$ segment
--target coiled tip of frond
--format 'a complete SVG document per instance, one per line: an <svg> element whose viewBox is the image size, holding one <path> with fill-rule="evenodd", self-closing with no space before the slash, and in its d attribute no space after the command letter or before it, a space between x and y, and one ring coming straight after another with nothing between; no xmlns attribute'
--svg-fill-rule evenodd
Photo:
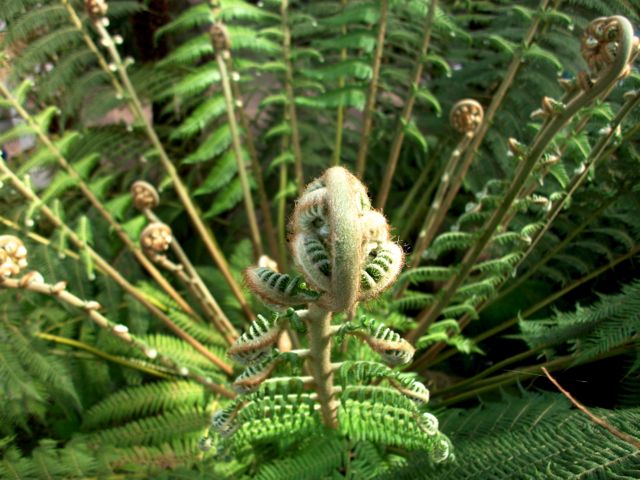
<svg viewBox="0 0 640 480"><path fill-rule="evenodd" d="M229 35L227 30L225 26L220 22L214 22L209 28L209 35L214 49L217 53L221 53L225 51L229 51L231 48L231 43Z"/></svg>
<svg viewBox="0 0 640 480"><path fill-rule="evenodd" d="M145 181L139 180L134 182L130 190L135 208L139 210L152 209L156 208L159 204L160 199L158 193L153 185Z"/></svg>
<svg viewBox="0 0 640 480"><path fill-rule="evenodd" d="M450 124L455 130L461 133L474 133L476 130L482 122L484 115L484 110L480 103L472 99L464 99L457 102L452 108L450 114Z"/></svg>
<svg viewBox="0 0 640 480"><path fill-rule="evenodd" d="M106 16L108 9L108 5L106 0L85 0L84 3L87 14L93 19L100 19Z"/></svg>
<svg viewBox="0 0 640 480"><path fill-rule="evenodd" d="M169 226L160 222L153 222L146 226L140 236L140 243L145 250L156 254L165 252L170 246L173 239L171 230Z"/></svg>
<svg viewBox="0 0 640 480"><path fill-rule="evenodd" d="M342 167L332 167L308 185L296 205L291 224L293 234L290 245L296 266L311 287L322 292L319 305L332 311L346 311L357 301L369 299L385 290L397 276L403 264L403 251L390 238L389 226L385 217L381 212L373 210L365 187L355 176Z"/></svg>
<svg viewBox="0 0 640 480"><path fill-rule="evenodd" d="M22 241L17 237L10 235L0 235L0 277L10 277L18 274L28 266L27 257L28 252Z"/></svg>

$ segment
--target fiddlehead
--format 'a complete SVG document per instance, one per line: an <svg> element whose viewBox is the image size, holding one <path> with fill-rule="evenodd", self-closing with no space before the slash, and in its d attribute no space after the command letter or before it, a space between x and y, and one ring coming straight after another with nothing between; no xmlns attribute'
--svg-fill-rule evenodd
<svg viewBox="0 0 640 480"><path fill-rule="evenodd" d="M401 270L404 258L402 250L391 238L389 227L383 213L372 209L365 187L343 167L333 167L308 185L297 203L292 217L290 245L293 259L301 275L282 274L265 267L250 267L245 273L246 285L268 306L277 311L288 310L269 319L260 316L229 350L230 357L247 367L234 381L234 389L244 397L214 416L212 427L224 437L255 440L275 439L281 434L322 432L321 424L352 438L433 451L443 460L449 450L449 441L438 432L436 422L422 411L429 398L428 388L410 376L377 362L332 362L332 340L348 334L366 344L391 366L404 365L411 361L415 349L398 334L381 323L364 317L341 325L332 325L333 316L339 313L354 314L357 303L375 297L391 286ZM308 349L279 353L274 347L287 327L307 335ZM274 374L282 363L289 363L292 370L299 370L305 361L309 376L278 377ZM376 385L357 385L372 380L377 380ZM295 311L292 307L305 305L309 308ZM380 422L381 415L390 421Z"/></svg>

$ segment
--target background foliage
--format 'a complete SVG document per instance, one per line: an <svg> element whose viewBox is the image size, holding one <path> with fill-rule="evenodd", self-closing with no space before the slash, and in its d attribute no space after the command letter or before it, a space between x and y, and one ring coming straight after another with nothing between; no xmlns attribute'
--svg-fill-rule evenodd
<svg viewBox="0 0 640 480"><path fill-rule="evenodd" d="M640 475L639 451L590 422L543 378L539 367L547 366L576 397L613 426L639 437L640 291L635 263L640 235L638 175L638 112L631 108L621 124L610 127L640 87L637 67L606 96L580 110L552 141L516 203L448 301L422 332L417 327L459 272L485 223L498 209L524 157L508 145L510 137L530 146L543 121L529 118L545 97L564 98L558 78L570 80L587 67L580 53L580 35L594 17L619 14L638 27L640 4L636 1L441 1L430 20L430 2L356 0L300 2L223 0L219 3L109 0L109 30L123 59L118 64L81 2L61 0L15 0L1 3L4 84L28 121L5 94L0 103L6 123L0 143L11 150L7 165L40 198L27 200L4 174L0 200L0 234L16 234L26 242L30 265L51 282L66 280L68 292L101 303L101 313L188 371L173 370L95 326L82 311L31 291L0 289L0 478L468 478L635 478ZM440 465L369 416L350 426L347 436L326 432L317 423L301 429L276 418L269 428L258 422L253 436L264 441L226 443L215 437L211 452L199 448L213 413L229 401L191 378L196 375L223 386L232 378L164 324L95 261L91 248L174 323L224 361L227 344L219 331L184 312L136 261L133 250L148 219L133 207L129 187L140 178L157 186L162 200L154 213L168 224L232 324L240 331L248 325L239 299L198 233L162 157L169 158L229 264L229 275L241 284L241 271L266 252L287 271L287 217L302 186L336 162L356 171L364 154L363 181L377 200L385 177L392 183L384 208L396 237L411 256L461 135L449 125L448 110L462 98L474 98L486 108L499 97L498 108L455 196L426 251L411 257L393 292L358 307L361 313L413 336L419 352L410 368L432 390L430 407L454 446L455 459ZM213 21L225 22L231 49L222 69L207 30ZM261 239L256 243L239 164L246 169ZM370 350L346 339L344 360L374 360ZM239 132L232 131L223 79L230 80ZM548 214L584 172L584 181L550 222ZM118 68L125 69L142 107L137 112ZM397 168L389 174L389 154L402 136ZM43 203L70 227L67 231L42 212ZM593 163L599 141L612 131L602 155ZM265 308L247 294L248 309L265 314ZM387 26L382 49L378 51L381 24ZM426 30L431 33L427 52L421 52Z"/></svg>

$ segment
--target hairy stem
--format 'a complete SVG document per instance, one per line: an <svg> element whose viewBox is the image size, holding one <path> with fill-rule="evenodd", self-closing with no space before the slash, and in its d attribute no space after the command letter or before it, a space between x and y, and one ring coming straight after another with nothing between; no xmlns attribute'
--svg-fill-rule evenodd
<svg viewBox="0 0 640 480"><path fill-rule="evenodd" d="M240 135L235 115L235 108L232 90L231 89L226 63L222 56L222 52L216 52L216 60L220 72L227 113L228 124L230 128L232 140L232 145L236 161L244 198L245 209L247 216L255 257L258 258L263 255L263 251L261 239L256 217L250 186L240 139Z"/></svg>
<svg viewBox="0 0 640 480"><path fill-rule="evenodd" d="M343 135L345 111L345 108L342 102L341 102L338 108L336 116L336 132L334 146L334 151L332 159L332 166L336 166L340 164L342 151ZM343 62L347 59L347 48L342 48L340 52L340 61ZM338 84L339 89L344 88L345 84L345 80L344 77L340 77ZM341 28L341 33L343 36L347 34L347 26L343 25ZM348 0L341 0L341 5L343 9L346 5Z"/></svg>
<svg viewBox="0 0 640 480"><path fill-rule="evenodd" d="M278 265L284 265L285 260L281 255L279 249L271 211L269 198L266 191L262 169L259 161L254 137L248 117L244 109L243 97L238 82L231 82L232 92L235 99L243 103L236 108L243 130L246 145L251 161L251 169L256 182L258 194L260 210L264 219L264 227L270 253L275 257ZM230 55L227 61L228 69L232 63Z"/></svg>
<svg viewBox="0 0 640 480"><path fill-rule="evenodd" d="M288 0L282 0L280 9L283 35L283 49L284 63L286 67L285 78L285 89L287 100L287 108L291 129L291 139L294 158L294 169L298 192L301 195L304 189L304 177L299 129L295 101L295 95L293 85L293 68L291 62L291 34L288 17L288 8L289 4Z"/></svg>
<svg viewBox="0 0 640 480"><path fill-rule="evenodd" d="M332 313L312 304L309 308L309 312L305 321L307 325L310 350L309 360L311 373L313 377L320 404L324 424L328 427L334 429L338 427L337 418L338 401L335 396L333 384L333 371L331 361L331 323Z"/></svg>
<svg viewBox="0 0 640 480"><path fill-rule="evenodd" d="M544 367L552 371L567 367L575 363L575 355L568 355L545 362L495 376L478 382L480 385L474 388L447 399L441 400L434 399L433 406L442 407L457 403L478 396L478 395L516 382L523 378L534 376L538 376L540 369ZM603 353L581 364L594 362L628 352L633 346L629 344L637 338L634 337L628 342L613 349Z"/></svg>
<svg viewBox="0 0 640 480"><path fill-rule="evenodd" d="M418 236L409 265L410 269L416 267L420 262L420 258L435 236L443 218L446 212L442 208L443 202L449 191L452 182L457 176L460 158L469 144L474 134L470 132L465 134L451 154L441 177L439 186Z"/></svg>
<svg viewBox="0 0 640 480"><path fill-rule="evenodd" d="M380 16L376 44L376 48L373 59L372 76L369 85L367 100L363 114L362 127L356 162L356 176L361 179L365 172L368 149L373 122L374 112L378 90L378 84L386 34L388 15L388 0L381 0L380 5Z"/></svg>
<svg viewBox="0 0 640 480"><path fill-rule="evenodd" d="M205 224L198 208L193 202L187 188L182 181L174 165L168 156L153 127L144 114L141 102L130 80L113 40L101 22L94 22L95 27L104 43L116 67L121 80L127 93L134 113L138 121L141 122L148 137L158 154L161 164L169 176L180 201L184 207L187 213L209 253L218 267L240 305L245 315L249 320L253 319L253 314L238 284L230 271L228 264L212 232Z"/></svg>
<svg viewBox="0 0 640 480"><path fill-rule="evenodd" d="M518 71L521 67L524 50L515 53L511 62L508 67L504 77L484 115L483 121L478 128L461 161L459 169L453 178L446 194L441 203L439 212L433 219L431 229L434 233L439 230L458 192L478 150L495 116L514 80ZM540 17L536 15L523 40L523 50L531 46L540 26ZM540 11L546 10L549 0L542 0L539 6Z"/></svg>
<svg viewBox="0 0 640 480"><path fill-rule="evenodd" d="M279 264L282 271L287 271L288 267L286 259L287 259L286 216L286 196L284 193L286 190L288 178L287 166L286 163L282 163L279 168L279 192L281 192L278 199L277 210L278 240L278 249L281 260Z"/></svg>
<svg viewBox="0 0 640 480"><path fill-rule="evenodd" d="M636 106L640 103L640 92L636 92L623 106L610 124L610 130L608 134L601 137L591 151L587 159L584 163L584 167L580 173L573 178L563 198L554 204L547 215L547 219L543 228L538 231L516 267L521 264L530 254L537 245L574 193L584 182L588 178L590 169L600 161L605 155L605 148L611 141L617 128L631 111Z"/></svg>
<svg viewBox="0 0 640 480"><path fill-rule="evenodd" d="M437 6L437 0L431 0L424 29L421 47L415 60L409 97L406 101L399 119L387 162L387 167L383 177L382 182L376 202L376 208L383 210L386 203L405 136L404 131L405 125L410 121L418 90L424 69L424 58L427 53L429 47L434 19Z"/></svg>

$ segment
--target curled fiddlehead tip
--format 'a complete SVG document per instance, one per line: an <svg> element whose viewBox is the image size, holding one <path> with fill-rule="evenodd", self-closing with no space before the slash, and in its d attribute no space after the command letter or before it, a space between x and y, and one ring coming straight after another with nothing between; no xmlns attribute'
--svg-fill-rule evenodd
<svg viewBox="0 0 640 480"><path fill-rule="evenodd" d="M209 36L214 49L218 53L220 53L231 50L231 43L230 39L229 34L226 28L223 23L218 22L214 22L209 28Z"/></svg>
<svg viewBox="0 0 640 480"><path fill-rule="evenodd" d="M107 14L108 9L108 5L106 0L85 0L84 2L86 13L93 19L99 19L105 17Z"/></svg>
<svg viewBox="0 0 640 480"><path fill-rule="evenodd" d="M365 187L355 176L342 167L333 167L309 184L298 201L292 217L291 228L293 232L290 245L295 263L309 285L322 293L319 303L322 307L332 311L347 311L356 301L369 299L385 290L398 275L403 263L403 250L390 240L389 226L383 214L373 209Z"/></svg>
<svg viewBox="0 0 640 480"><path fill-rule="evenodd" d="M0 235L0 277L10 277L18 274L28 265L27 258L27 250L22 241L17 237L10 235Z"/></svg>
<svg viewBox="0 0 640 480"><path fill-rule="evenodd" d="M152 209L156 208L159 204L160 199L158 193L153 185L145 181L139 180L134 182L130 190L135 208L139 210Z"/></svg>
<svg viewBox="0 0 640 480"><path fill-rule="evenodd" d="M580 88L585 91L590 89L595 81L607 76L612 68L616 73L616 78L625 78L631 71L630 61L637 52L640 40L633 35L633 29L630 23L625 17L619 16L600 17L592 21L585 30L581 38L581 53L589 68L589 72L583 71L577 75L576 81Z"/></svg>
<svg viewBox="0 0 640 480"><path fill-rule="evenodd" d="M472 99L464 99L457 102L452 108L450 114L450 124L455 130L461 133L474 133L475 131L482 122L484 115L484 110L480 103Z"/></svg>
<svg viewBox="0 0 640 480"><path fill-rule="evenodd" d="M157 254L162 253L169 249L173 239L171 230L169 226L160 222L152 222L142 232L140 236L140 243L146 251Z"/></svg>
<svg viewBox="0 0 640 480"><path fill-rule="evenodd" d="M593 74L597 74L604 69L608 68L614 61L618 51L619 45L619 27L618 20L613 17L599 17L591 22L585 30L581 38L581 53Z"/></svg>

